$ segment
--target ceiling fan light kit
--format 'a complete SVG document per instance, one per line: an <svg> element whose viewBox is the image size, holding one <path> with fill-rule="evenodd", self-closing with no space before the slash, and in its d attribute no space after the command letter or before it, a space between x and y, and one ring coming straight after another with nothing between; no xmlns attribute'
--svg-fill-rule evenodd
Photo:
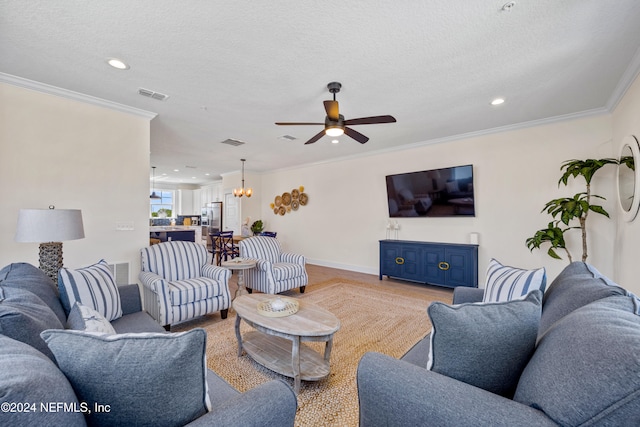
<svg viewBox="0 0 640 427"><path fill-rule="evenodd" d="M325 135L332 137L336 137L345 134L355 140L362 144L366 143L370 138L346 126L370 124L394 123L397 120L391 115L376 116L345 120L343 115L339 114L339 106L335 96L340 90L342 85L338 82L332 82L327 85L329 92L333 94L333 100L328 100L323 102L326 114L324 129L306 142L305 145L314 143ZM299 122L276 122L275 125L323 125L323 123Z"/></svg>
<svg viewBox="0 0 640 427"><path fill-rule="evenodd" d="M336 126L330 126L332 127L327 127L325 130L326 135L333 137L335 137L340 136L344 134L344 129L340 127Z"/></svg>

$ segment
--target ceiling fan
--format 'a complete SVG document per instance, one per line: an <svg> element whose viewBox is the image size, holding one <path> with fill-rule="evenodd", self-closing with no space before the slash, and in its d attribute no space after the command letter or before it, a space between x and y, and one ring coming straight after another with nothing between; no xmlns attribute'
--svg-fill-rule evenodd
<svg viewBox="0 0 640 427"><path fill-rule="evenodd" d="M342 135L343 133L361 143L362 144L366 143L370 138L346 126L369 124L395 123L396 119L392 116L388 115L376 116L345 120L343 115L339 113L338 101L336 101L336 95L340 90L342 85L338 82L332 82L327 85L329 92L333 94L333 100L323 101L326 114L325 123L297 122L276 122L275 125L324 125L324 129L306 142L304 144L312 144L326 134L333 137Z"/></svg>

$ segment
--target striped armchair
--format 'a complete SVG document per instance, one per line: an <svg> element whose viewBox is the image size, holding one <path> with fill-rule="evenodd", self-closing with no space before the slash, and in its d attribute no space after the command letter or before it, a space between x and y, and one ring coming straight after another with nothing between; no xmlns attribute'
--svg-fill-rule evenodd
<svg viewBox="0 0 640 427"><path fill-rule="evenodd" d="M249 291L253 289L264 293L277 294L298 287L303 294L309 278L305 269L305 256L282 252L279 241L275 238L264 236L256 236L239 241L240 257L257 259L257 267L244 272L245 285Z"/></svg>
<svg viewBox="0 0 640 427"><path fill-rule="evenodd" d="M169 241L141 249L141 262L142 270L139 276L144 292L144 309L159 323L167 329L172 325L203 315L220 311L222 319L226 319L231 300L228 284L231 273L229 269L207 264L208 253L206 246L186 241Z"/></svg>

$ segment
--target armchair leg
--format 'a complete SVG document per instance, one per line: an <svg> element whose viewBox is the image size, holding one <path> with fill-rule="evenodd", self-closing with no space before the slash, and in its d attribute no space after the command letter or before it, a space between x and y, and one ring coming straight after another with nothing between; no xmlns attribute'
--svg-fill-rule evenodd
<svg viewBox="0 0 640 427"><path fill-rule="evenodd" d="M225 310L221 310L221 317L222 319L226 319L228 315L228 309L223 309Z"/></svg>
<svg viewBox="0 0 640 427"><path fill-rule="evenodd" d="M172 325L164 325L163 328L168 332L170 332L171 326Z"/></svg>
<svg viewBox="0 0 640 427"><path fill-rule="evenodd" d="M252 294L253 289L251 288L245 288L249 294Z"/></svg>
<svg viewBox="0 0 640 427"><path fill-rule="evenodd" d="M306 286L301 286L300 288L300 292L302 295L305 291Z"/></svg>

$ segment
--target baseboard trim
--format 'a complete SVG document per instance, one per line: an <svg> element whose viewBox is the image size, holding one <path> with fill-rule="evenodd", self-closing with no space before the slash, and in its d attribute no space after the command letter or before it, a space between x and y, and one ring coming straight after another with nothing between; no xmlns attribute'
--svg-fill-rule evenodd
<svg viewBox="0 0 640 427"><path fill-rule="evenodd" d="M375 275L379 274L379 270L377 268L373 268L361 266L357 266L348 264L343 264L330 261L319 260L315 259L307 259L307 264L310 264L325 267L333 268L350 271L367 274Z"/></svg>

